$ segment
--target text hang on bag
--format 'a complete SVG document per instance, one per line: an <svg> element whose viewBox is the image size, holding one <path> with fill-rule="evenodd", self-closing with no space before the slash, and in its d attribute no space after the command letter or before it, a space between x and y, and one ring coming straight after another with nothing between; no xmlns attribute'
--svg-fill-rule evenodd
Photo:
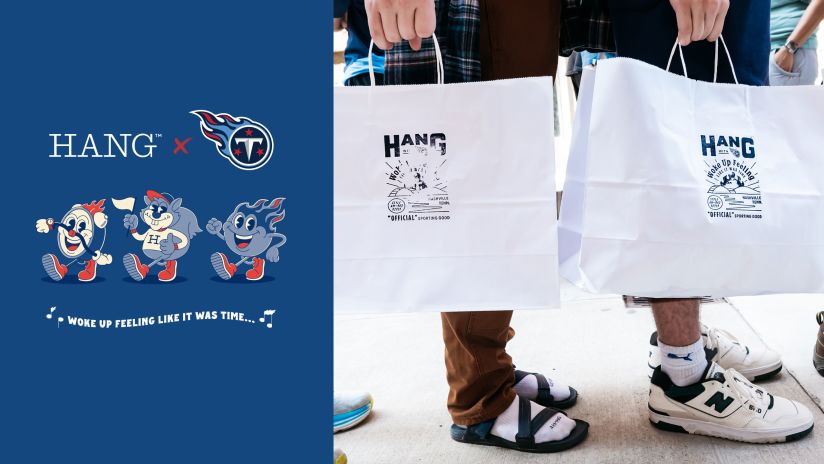
<svg viewBox="0 0 824 464"><path fill-rule="evenodd" d="M554 179L552 82L550 77L453 84L443 84L443 62L435 39L438 68L436 85L373 86L335 88L334 99L334 304L337 312L384 312L502 310L558 307L557 232Z"/></svg>
<svg viewBox="0 0 824 464"><path fill-rule="evenodd" d="M824 291L824 132L817 127L824 118L824 89L812 86L775 88L701 82L679 76L635 60L622 58L603 61L584 71L561 211L559 233L562 276L592 292L658 297L728 296ZM719 48L716 43L716 72Z"/></svg>

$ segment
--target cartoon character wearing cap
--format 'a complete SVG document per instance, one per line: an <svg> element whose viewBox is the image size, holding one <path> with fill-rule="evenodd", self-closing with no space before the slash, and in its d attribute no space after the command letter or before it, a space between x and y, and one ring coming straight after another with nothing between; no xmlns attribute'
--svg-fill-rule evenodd
<svg viewBox="0 0 824 464"><path fill-rule="evenodd" d="M182 206L182 199L172 197L169 193L162 194L150 189L144 197L146 207L140 211L140 217L150 228L144 233L138 233L138 216L134 214L127 214L124 219L124 226L136 240L143 242L142 251L151 262L143 265L136 254L131 253L123 256L123 263L129 275L136 281L141 281L147 277L150 268L157 263L166 267L158 273L158 280L162 282L171 282L177 277L177 260L186 254L189 249L192 239L197 233L202 231L198 225L196 217L192 211Z"/></svg>
<svg viewBox="0 0 824 464"><path fill-rule="evenodd" d="M215 218L210 219L206 227L207 231L224 241L230 250L242 259L233 264L225 254L217 252L212 254L211 263L218 276L225 280L231 280L241 264L251 264L251 268L244 273L247 280L256 281L264 277L265 261L274 262L279 261L279 248L286 243L286 236L276 232L275 224L285 219L285 212L282 208L284 198L277 198L273 200L260 199L253 204L246 202L237 205L226 221L222 222ZM277 243L272 246L273 239L277 239ZM265 260L259 256L265 253Z"/></svg>
<svg viewBox="0 0 824 464"><path fill-rule="evenodd" d="M44 254L41 259L44 270L53 281L60 281L68 274L69 266L76 263L84 265L84 269L78 272L77 277L79 282L92 282L97 275L97 266L109 265L112 260L111 255L102 252L106 237L107 216L104 212L105 198L95 202L73 205L60 222L55 222L54 218L40 219L36 220L36 230L40 233L48 233L56 230L58 249L63 256L71 261L66 264L61 264L56 254ZM99 228L102 232L94 233ZM88 259L81 260L81 256Z"/></svg>

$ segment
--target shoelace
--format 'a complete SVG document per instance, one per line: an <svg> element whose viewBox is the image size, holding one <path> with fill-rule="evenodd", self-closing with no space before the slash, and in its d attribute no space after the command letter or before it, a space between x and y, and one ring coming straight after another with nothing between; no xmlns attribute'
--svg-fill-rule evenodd
<svg viewBox="0 0 824 464"><path fill-rule="evenodd" d="M745 403L749 400L763 410L767 409L769 395L764 389L755 385L750 382L742 375L735 370L730 368L725 371L726 384L733 392L741 403Z"/></svg>
<svg viewBox="0 0 824 464"><path fill-rule="evenodd" d="M707 348L712 349L720 346L720 337L723 336L730 340L734 344L736 343L740 345L740 343L737 338L728 332L722 329L714 328L710 328L707 332Z"/></svg>

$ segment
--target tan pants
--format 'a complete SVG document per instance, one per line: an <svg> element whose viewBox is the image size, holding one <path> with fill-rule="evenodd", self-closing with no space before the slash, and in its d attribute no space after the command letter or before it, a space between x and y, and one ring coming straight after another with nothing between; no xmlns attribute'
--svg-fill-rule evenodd
<svg viewBox="0 0 824 464"><path fill-rule="evenodd" d="M510 325L512 311L442 313L443 332L447 378L450 388L447 406L454 422L459 425L470 425L492 419L501 414L514 401L514 369L511 357L506 352L506 344L515 334ZM483 80L555 75L558 59L560 20L560 2L553 0L481 0L480 60Z"/></svg>

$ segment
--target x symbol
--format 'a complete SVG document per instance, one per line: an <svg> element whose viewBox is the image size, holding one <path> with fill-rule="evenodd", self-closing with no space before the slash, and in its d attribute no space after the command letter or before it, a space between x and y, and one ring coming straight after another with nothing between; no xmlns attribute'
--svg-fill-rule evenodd
<svg viewBox="0 0 824 464"><path fill-rule="evenodd" d="M189 153L185 146L191 139L191 137L187 138L182 142L177 138L176 137L174 141L177 147L173 150L173 154L177 154L181 150L185 153L183 154L187 154Z"/></svg>

